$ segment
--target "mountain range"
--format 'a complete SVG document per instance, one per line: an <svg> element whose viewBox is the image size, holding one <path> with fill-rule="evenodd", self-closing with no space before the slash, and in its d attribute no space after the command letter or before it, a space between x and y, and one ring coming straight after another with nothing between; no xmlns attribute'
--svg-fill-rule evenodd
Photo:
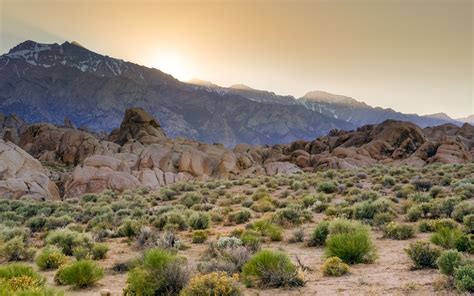
<svg viewBox="0 0 474 296"><path fill-rule="evenodd" d="M388 119L410 121L422 127L451 123L461 125L460 121L441 114L422 116L397 112L391 109L375 108L351 98L327 93L322 91L313 91L298 99L291 96L281 96L269 91L257 90L241 84L225 88L208 82L195 80L188 83L180 81L161 71L93 52L75 42L65 42L61 44L44 44L27 40L0 56L0 113L14 114L28 122L44 122L59 124L65 121L97 131L110 131L120 123L126 108L141 107L160 120L160 124L168 136L189 138L209 143L220 143L231 147L238 143L259 144L288 143L299 139L310 140L336 129L350 130L366 124L376 124ZM473 120L467 117L464 121Z"/></svg>

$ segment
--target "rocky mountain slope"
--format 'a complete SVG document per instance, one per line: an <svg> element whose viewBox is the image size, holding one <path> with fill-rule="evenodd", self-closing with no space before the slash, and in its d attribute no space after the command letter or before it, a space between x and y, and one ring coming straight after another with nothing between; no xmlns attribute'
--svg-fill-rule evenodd
<svg viewBox="0 0 474 296"><path fill-rule="evenodd" d="M355 125L311 111L298 103L290 106L279 104L267 104L247 98L239 94L242 90L224 93L183 83L160 71L94 53L76 44L66 42L62 44L43 44L27 41L15 47L0 57L0 111L6 114L14 113L30 122L45 122L60 124L67 116L76 126L85 126L97 130L110 130L120 124L123 112L130 107L142 107L160 120L163 128L170 137L182 136L210 143L218 142L230 146L243 142L252 144L289 142L299 139L310 139L318 135L322 135L335 128L351 129Z"/></svg>
<svg viewBox="0 0 474 296"><path fill-rule="evenodd" d="M312 110L334 118L350 122L358 126L380 123L388 119L406 121L411 122L423 127L445 124L446 123L453 123L458 125L462 125L462 123L447 116L440 113L426 116L421 116L414 114L406 114L395 111L391 109L375 108L349 97L336 95L321 91L311 91L301 98L299 100L303 105Z"/></svg>
<svg viewBox="0 0 474 296"><path fill-rule="evenodd" d="M0 57L0 113L15 114L29 122L44 122L60 124L68 117L68 125L108 131L119 125L124 111L133 107L142 107L160 120L165 133L172 138L180 136L209 143L221 143L229 147L241 142L251 144L266 144L287 143L301 139L309 140L325 134L334 128L348 130L367 123L379 123L387 119L411 121L423 127L447 123L444 119L407 115L387 109L374 108L353 99L338 100L342 97L320 92L313 92L298 100L291 96L280 96L267 91L253 89L243 85L235 85L227 88L200 81L190 84L181 82L160 71L95 53L76 43L42 44L27 40Z"/></svg>

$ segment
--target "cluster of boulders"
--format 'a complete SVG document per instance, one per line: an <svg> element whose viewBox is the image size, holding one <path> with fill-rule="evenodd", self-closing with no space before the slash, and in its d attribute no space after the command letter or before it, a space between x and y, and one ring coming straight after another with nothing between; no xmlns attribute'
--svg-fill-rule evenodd
<svg viewBox="0 0 474 296"><path fill-rule="evenodd" d="M363 126L354 131L343 131L335 130L330 132L327 136L321 137L310 142L306 141L298 141L284 146L281 150L286 157L282 158L296 164L305 171L311 171L317 169L330 168L343 169L359 167L368 167L376 164L403 165L409 165L419 167L432 163L462 163L471 162L474 157L474 127L466 123L461 127L449 124L422 129L412 123L391 120L387 120L380 124Z"/></svg>
<svg viewBox="0 0 474 296"><path fill-rule="evenodd" d="M0 142L0 196L17 197L27 194L37 198L58 199L60 191L64 198L74 198L86 193L99 192L107 189L119 191L141 187L147 187L153 190L175 182L216 178L226 179L241 176L291 174L327 168L343 168L366 167L381 163L385 164L422 166L433 162L450 163L462 163L472 161L474 153L474 127L467 124L461 127L446 125L421 129L412 123L389 120L377 125L366 125L354 131L333 130L326 136L310 141L297 141L292 143L269 146L251 146L247 144L238 144L232 150L220 144L207 144L183 138L169 139L157 120L141 108L133 108L126 111L122 124L107 137L102 137L80 130L69 124L60 127L49 124L35 124L23 127L16 141ZM61 180L54 180L61 185L58 189L38 160L48 163L59 163L69 167L69 173L61 175Z"/></svg>

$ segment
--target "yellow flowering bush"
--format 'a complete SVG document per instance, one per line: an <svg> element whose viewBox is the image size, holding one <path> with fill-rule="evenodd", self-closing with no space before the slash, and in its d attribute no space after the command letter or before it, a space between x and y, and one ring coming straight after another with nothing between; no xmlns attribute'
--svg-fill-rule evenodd
<svg viewBox="0 0 474 296"><path fill-rule="evenodd" d="M232 277L223 272L212 272L212 273L201 275L197 275L193 277L185 288L181 292L180 296L198 296L202 295L217 296L237 296L242 294L236 284L237 279L237 275Z"/></svg>

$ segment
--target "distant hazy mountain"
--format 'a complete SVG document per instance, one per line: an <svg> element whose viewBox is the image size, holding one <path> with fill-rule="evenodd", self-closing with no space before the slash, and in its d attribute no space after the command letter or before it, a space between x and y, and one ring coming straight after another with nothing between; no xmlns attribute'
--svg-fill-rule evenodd
<svg viewBox="0 0 474 296"><path fill-rule="evenodd" d="M462 122L466 122L472 124L474 124L474 114L473 114L471 115L470 115L466 117L462 118L458 118L457 120Z"/></svg>
<svg viewBox="0 0 474 296"><path fill-rule="evenodd" d="M291 97L283 97L264 91L231 88L217 89L212 86L198 86L180 82L169 75L157 70L95 53L76 43L50 44L42 44L31 41L26 41L13 48L6 54L0 56L0 112L7 114L14 113L29 122L46 122L62 124L66 116L77 126L86 126L95 130L109 130L120 125L125 109L133 107L142 107L158 119L166 132L170 137L183 136L205 142L218 142L230 146L240 142L255 144L287 143L299 139L311 139L324 134L333 129L353 129L356 125L309 110Z"/></svg>
<svg viewBox="0 0 474 296"><path fill-rule="evenodd" d="M394 111L392 108L385 109L378 107L372 107L351 97L336 95L321 91L311 91L298 100L309 109L337 119L347 121L359 126L367 124L373 124L380 123L388 119L407 121L412 122L422 127L444 124L445 123L454 123L460 125L462 124L446 115L443 116L442 113L424 116L420 116L415 114L406 114Z"/></svg>

